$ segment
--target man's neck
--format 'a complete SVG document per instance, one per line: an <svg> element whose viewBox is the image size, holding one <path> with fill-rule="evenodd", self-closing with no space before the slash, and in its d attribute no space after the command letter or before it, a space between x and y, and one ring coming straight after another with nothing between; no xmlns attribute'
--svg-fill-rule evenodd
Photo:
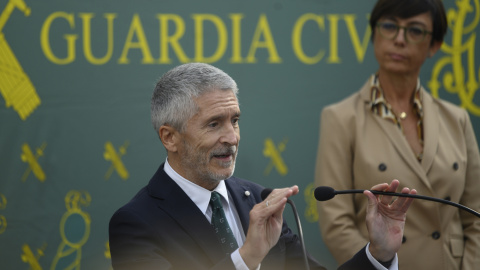
<svg viewBox="0 0 480 270"><path fill-rule="evenodd" d="M179 162L175 162L174 158L167 157L167 161L170 167L180 176L186 180L187 180L195 184L208 190L213 191L218 185L220 181L212 179L198 179L198 178L194 176L189 174L188 171L184 170L182 166L181 166Z"/></svg>

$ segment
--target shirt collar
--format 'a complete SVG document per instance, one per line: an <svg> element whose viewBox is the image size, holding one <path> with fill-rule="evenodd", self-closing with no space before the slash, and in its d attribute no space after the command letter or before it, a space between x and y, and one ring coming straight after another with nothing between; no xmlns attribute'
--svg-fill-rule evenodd
<svg viewBox="0 0 480 270"><path fill-rule="evenodd" d="M200 186L190 181L183 177L174 170L170 165L167 158L164 166L164 170L169 177L184 191L197 206L202 212L204 216L208 208L211 196L211 191ZM218 192L228 204L229 202L228 196L228 192L225 184L225 180L221 180L217 186L214 191Z"/></svg>
<svg viewBox="0 0 480 270"><path fill-rule="evenodd" d="M373 74L371 78L371 101L371 106L373 111L375 107L380 104L388 104L384 97L383 91L380 85L378 77L378 74ZM413 100L414 108L421 117L423 117L423 108L422 103L423 99L421 89L421 85L420 80L421 79L417 78L417 83L415 93L413 97Z"/></svg>

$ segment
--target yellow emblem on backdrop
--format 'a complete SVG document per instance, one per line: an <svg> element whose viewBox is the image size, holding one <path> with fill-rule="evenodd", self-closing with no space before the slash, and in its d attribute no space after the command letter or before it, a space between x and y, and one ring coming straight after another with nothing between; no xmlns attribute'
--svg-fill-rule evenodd
<svg viewBox="0 0 480 270"><path fill-rule="evenodd" d="M450 28L452 29L452 38L451 45L444 42L440 50L447 55L441 57L434 65L431 79L428 84L432 94L435 97L439 97L439 88L442 86L439 80L440 74L448 65L452 70L446 70L443 76L443 86L447 92L458 95L460 102L460 106L466 109L471 113L480 117L480 107L474 103L475 93L480 87L479 82L480 70L475 71L475 49L479 47L476 44L476 30L480 20L480 0L473 0L473 6L471 0L457 0L456 3L458 10L453 9L449 9L447 13ZM466 26L468 14L473 12L473 18L470 23ZM465 40L465 44L461 42Z"/></svg>
<svg viewBox="0 0 480 270"><path fill-rule="evenodd" d="M21 256L22 261L30 265L30 269L33 270L42 270L42 268L38 261L40 257L40 256L44 256L44 251L46 247L46 244L43 245L41 249L37 249L37 255L35 256L32 251L29 245L25 243L22 247L23 252Z"/></svg>
<svg viewBox="0 0 480 270"><path fill-rule="evenodd" d="M317 222L319 217L318 218L317 206L317 202L314 196L315 185L314 183L310 183L305 189L304 193L305 201L307 205L305 211L305 217L308 222Z"/></svg>
<svg viewBox="0 0 480 270"><path fill-rule="evenodd" d="M104 254L105 258L110 259L111 259L111 256L109 244L108 240L105 244L105 249ZM112 269L114 268L110 266L109 270L110 269Z"/></svg>
<svg viewBox="0 0 480 270"><path fill-rule="evenodd" d="M284 176L288 173L288 168L283 159L281 153L285 150L288 139L285 139L276 147L272 139L267 137L264 142L264 146L263 155L266 157L271 159L271 162L267 166L264 172L265 175L268 175L275 166L278 173Z"/></svg>
<svg viewBox="0 0 480 270"><path fill-rule="evenodd" d="M111 259L111 255L110 251L109 242L107 241L105 245L105 249L106 247L104 254L105 258L110 259Z"/></svg>
<svg viewBox="0 0 480 270"><path fill-rule="evenodd" d="M81 209L81 206L89 206L91 199L90 194L86 191L81 191L73 190L68 192L65 198L65 202L67 210L60 220L60 233L62 241L59 246L51 267L51 270L58 269L80 269L80 264L82 256L82 248L89 238L90 233L91 221L89 214L85 212Z"/></svg>
<svg viewBox="0 0 480 270"><path fill-rule="evenodd" d="M30 16L30 9L23 0L9 0L5 8L0 15L0 92L5 100L7 108L13 106L14 110L18 113L21 119L24 120L40 105L41 101L32 83L27 75L22 68L6 40L3 32L2 31L13 10L16 8L24 12L25 16Z"/></svg>
<svg viewBox="0 0 480 270"><path fill-rule="evenodd" d="M7 227L7 223L6 218L2 215L0 215L0 234L4 233ZM5 209L7 204L7 200L5 196L4 195L0 193L0 210Z"/></svg>
<svg viewBox="0 0 480 270"><path fill-rule="evenodd" d="M109 140L105 144L105 149L104 156L105 160L110 161L111 161L112 164L105 175L105 179L108 180L113 172L115 170L122 179L125 180L129 178L129 174L121 159L122 156L126 154L126 149L130 143L127 141L119 148L118 153L115 149L113 145Z"/></svg>
<svg viewBox="0 0 480 270"><path fill-rule="evenodd" d="M31 149L27 143L22 144L22 152L21 157L22 161L29 164L29 168L27 169L22 177L22 181L26 181L27 178L29 174L33 171L34 174L39 181L44 182L46 178L46 176L43 170L39 164L37 159L41 156L45 155L44 154L44 150L46 147L46 143L44 142L41 147L36 149L36 154L34 155Z"/></svg>

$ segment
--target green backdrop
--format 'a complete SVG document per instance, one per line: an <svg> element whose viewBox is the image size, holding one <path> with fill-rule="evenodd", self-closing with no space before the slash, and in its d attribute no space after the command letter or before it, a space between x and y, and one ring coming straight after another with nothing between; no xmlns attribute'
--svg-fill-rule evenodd
<svg viewBox="0 0 480 270"><path fill-rule="evenodd" d="M240 153L237 162L236 176L252 180L268 187L299 185L301 192L294 200L300 213L308 250L331 270L337 265L321 240L312 192L320 112L325 105L338 101L356 91L377 68L372 49L367 20L375 0L174 0L152 1L100 0L66 1L0 0L0 269L111 269L108 242L108 222L112 214L146 184L166 155L150 123L149 111L151 94L156 80L165 72L178 64L194 61L208 62L226 71L237 81L242 112ZM425 63L421 73L422 84L434 95L463 106L470 112L476 134L480 134L480 100L476 96L480 78L480 58L478 48L479 0L444 0L450 23L443 49ZM288 209L285 214L294 231L296 226Z"/></svg>

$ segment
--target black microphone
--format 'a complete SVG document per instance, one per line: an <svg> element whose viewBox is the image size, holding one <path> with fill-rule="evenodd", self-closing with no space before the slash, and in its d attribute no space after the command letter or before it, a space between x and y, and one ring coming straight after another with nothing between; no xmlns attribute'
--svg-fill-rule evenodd
<svg viewBox="0 0 480 270"><path fill-rule="evenodd" d="M291 205L295 218L297 225L299 236L300 241L302 249L303 256L305 265L305 269L309 270L310 268L309 267L306 250L304 242L303 233L302 229L296 208L294 202L289 199L287 199L287 203ZM264 188L266 189L262 190L261 195L262 200L265 200L268 196L273 190L274 189L268 188Z"/></svg>
<svg viewBox="0 0 480 270"><path fill-rule="evenodd" d="M472 209L460 204L452 202L447 200L431 197L413 194L407 194L381 191L369 190L371 193L378 195L382 195L402 197L407 197L437 202L450 205L466 211L480 218L480 214ZM332 199L335 195L340 194L347 194L362 193L365 191L360 189L349 190L335 191L332 187L324 186L320 186L315 189L314 194L315 198L319 201L324 201Z"/></svg>

